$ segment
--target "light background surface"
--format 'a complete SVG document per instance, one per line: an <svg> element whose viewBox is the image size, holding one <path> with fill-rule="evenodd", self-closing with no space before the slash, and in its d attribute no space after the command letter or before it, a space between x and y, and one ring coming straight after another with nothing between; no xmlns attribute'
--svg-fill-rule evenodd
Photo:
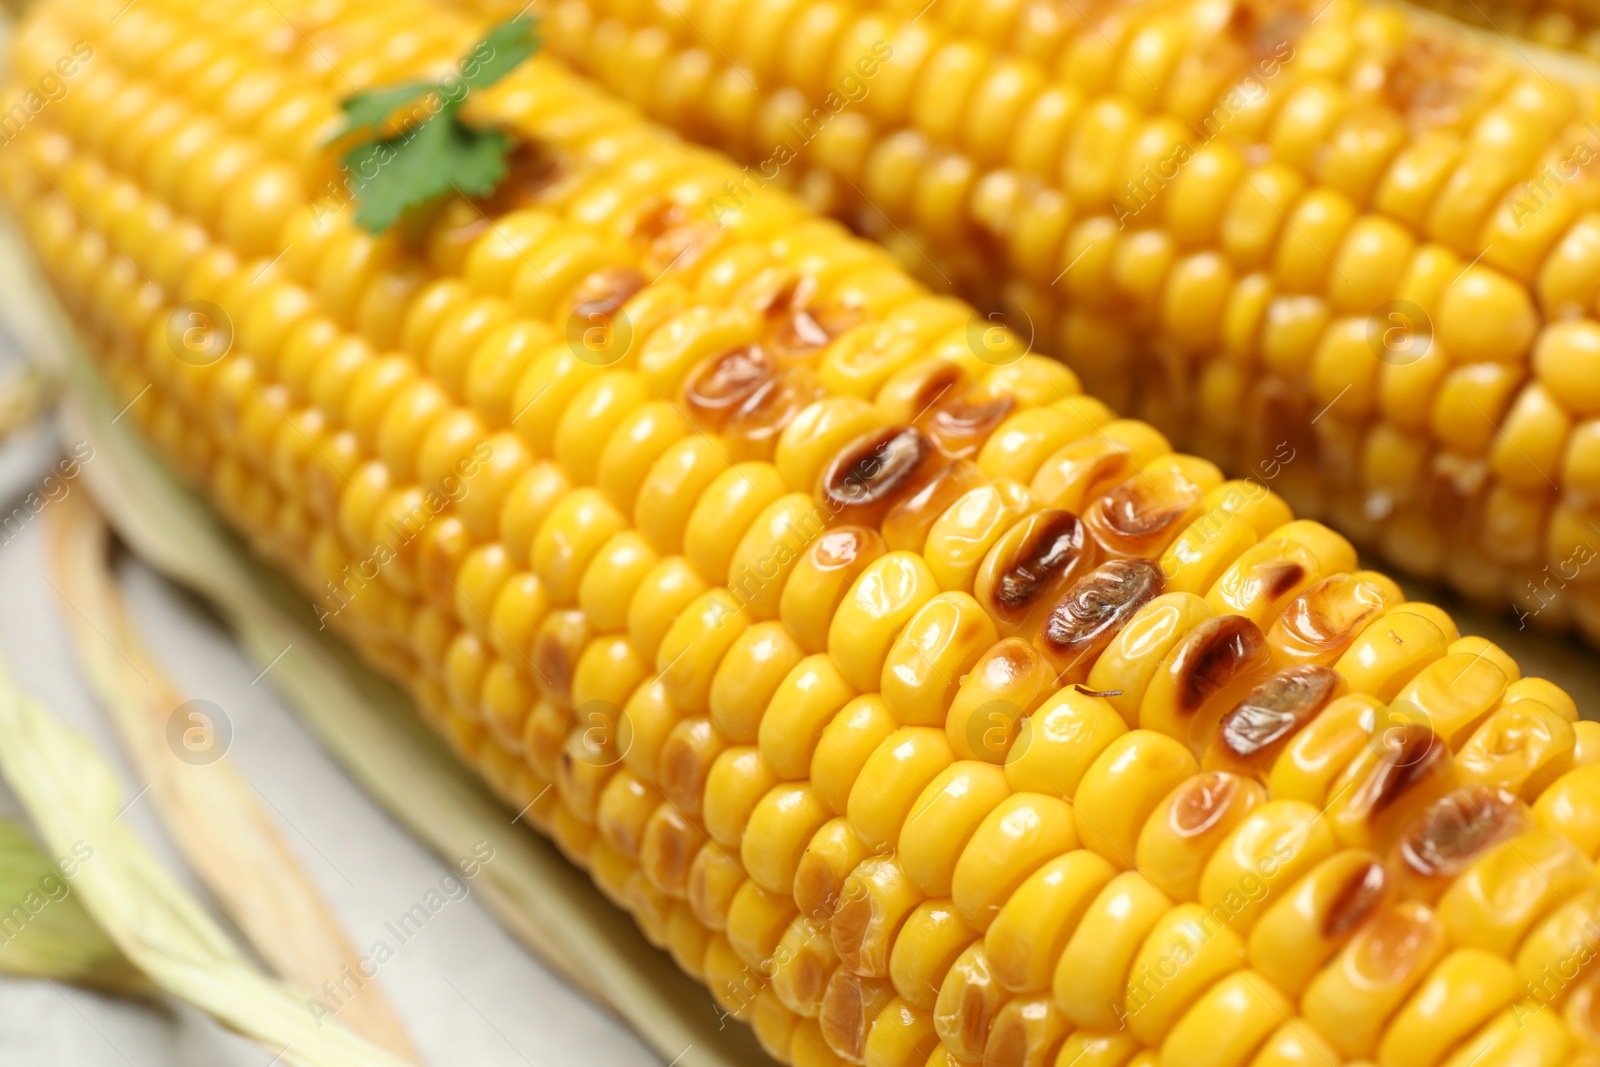
<svg viewBox="0 0 1600 1067"><path fill-rule="evenodd" d="M227 629L202 603L124 553L117 565L124 595L145 638L182 693L222 707L234 730L229 756L264 798L263 807L325 895L359 952L366 952L394 921L439 884L449 867L385 814L318 745L286 703L235 646ZM379 978L428 1067L643 1067L661 1062L625 1025L566 986L506 933L473 895L447 903L380 971ZM171 999L140 1001L104 996L65 985L0 976L0 1063L7 1067L268 1067L273 1054L220 1027L198 1010ZM0 549L0 648L21 683L65 721L85 731L122 770L129 798L145 784L134 776L74 659L59 601L46 576L44 512ZM0 513L9 512L56 459L56 438L44 428L0 445ZM208 895L178 857L146 796L132 803L124 818L230 931ZM17 801L0 782L0 817L23 818Z"/></svg>

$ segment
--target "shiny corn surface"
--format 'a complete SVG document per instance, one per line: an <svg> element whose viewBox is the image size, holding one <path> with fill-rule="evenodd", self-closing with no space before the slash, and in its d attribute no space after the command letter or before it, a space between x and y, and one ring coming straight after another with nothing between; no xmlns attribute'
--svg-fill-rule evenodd
<svg viewBox="0 0 1600 1067"><path fill-rule="evenodd" d="M17 34L16 78L86 44L73 87L0 151L0 188L130 417L256 547L298 579L319 618L406 686L446 741L782 1062L809 1064L1170 1067L1335 1063L1588 1065L1600 1047L1594 943L1600 936L1600 732L1561 691L1357 562L1346 538L1293 514L1279 494L1173 450L1159 432L1080 394L1075 376L775 188L726 215L713 205L738 168L679 141L549 59L537 58L471 106L525 141L495 198L453 201L379 239L360 230L323 145L346 92L434 73L483 34L481 24L410 0L208 4L147 0L117 17L116 4L44 4Z"/></svg>
<svg viewBox="0 0 1600 1067"><path fill-rule="evenodd" d="M882 243L929 285L970 298L990 317L1009 320L1033 349L1066 358L1091 394L1156 426L1171 439L1272 490L1408 572L1444 581L1531 626L1600 632L1600 217L1592 171L1600 154L1600 100L1587 61L1538 61L1504 34L1542 18L1536 37L1582 36L1588 15L1547 5L1456 5L1500 33L1471 34L1395 5L1258 0L1122 3L721 0L677 4L560 0L548 21L552 49L685 135L727 150L747 166L718 197L724 211L783 187Z"/></svg>

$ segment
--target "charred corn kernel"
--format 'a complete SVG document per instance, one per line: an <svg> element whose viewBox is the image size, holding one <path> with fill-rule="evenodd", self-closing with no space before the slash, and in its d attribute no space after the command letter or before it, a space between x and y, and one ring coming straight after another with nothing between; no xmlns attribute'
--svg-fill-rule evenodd
<svg viewBox="0 0 1600 1067"><path fill-rule="evenodd" d="M1013 790L1075 796L1086 773L1107 747L1126 733L1126 726L1104 699L1070 688L1059 691L1024 719L1016 741L1006 756L1005 777Z"/></svg>
<svg viewBox="0 0 1600 1067"><path fill-rule="evenodd" d="M1379 722L1379 731L1348 767L1325 810L1337 836L1351 847L1382 847L1392 840L1409 819L1449 792L1454 777L1453 758L1443 742L1426 724L1417 724L1406 709L1387 711L1393 725Z"/></svg>
<svg viewBox="0 0 1600 1067"><path fill-rule="evenodd" d="M962 850L952 876L952 897L962 919L979 931L985 931L1017 885L1050 858L1073 848L1079 843L1070 805L1056 797L1031 793L1012 794L993 809L980 824Z"/></svg>
<svg viewBox="0 0 1600 1067"><path fill-rule="evenodd" d="M995 979L1014 993L1041 993L1050 989L1056 962L1089 906L1117 874L1116 869L1094 853L1079 848L1046 863L1026 879L1010 897L984 935L985 950Z"/></svg>
<svg viewBox="0 0 1600 1067"><path fill-rule="evenodd" d="M869 849L875 851L892 848L898 840L907 817L925 787L953 762L951 747L943 731L932 727L904 727L887 736L866 760L849 793L847 815L852 829Z"/></svg>
<svg viewBox="0 0 1600 1067"><path fill-rule="evenodd" d="M1056 1004L1077 1027L1106 1031L1119 1029L1126 1010L1127 984L1133 962L1143 942L1163 916L1173 908L1172 902L1136 872L1125 872L1112 879L1094 899L1080 919L1055 967L1052 989Z"/></svg>
<svg viewBox="0 0 1600 1067"><path fill-rule="evenodd" d="M997 764L1004 762L1021 728L1022 719L1049 695L1052 673L1040 654L1019 638L1000 641L981 656L966 675L951 704L944 726L957 759L978 759Z"/></svg>
<svg viewBox="0 0 1600 1067"><path fill-rule="evenodd" d="M1396 884L1386 868L1373 854L1348 849L1328 857L1272 902L1249 932L1248 952L1251 966L1290 996L1299 996L1321 968L1365 922L1393 900Z"/></svg>
<svg viewBox="0 0 1600 1067"><path fill-rule="evenodd" d="M1307 1019L1347 1057L1372 1055L1387 1023L1447 951L1447 937L1442 920L1425 906L1414 902L1400 902L1375 914L1352 938L1330 964L1314 977L1301 1000L1301 1008Z"/></svg>
<svg viewBox="0 0 1600 1067"><path fill-rule="evenodd" d="M906 1003L931 1012L936 1006L939 988L957 959L977 939L977 934L962 921L948 898L921 901L906 917L893 941L889 962L889 975L897 993Z"/></svg>
<svg viewBox="0 0 1600 1067"><path fill-rule="evenodd" d="M781 780L801 780L808 776L813 755L825 729L856 693L826 653L806 657L792 669L779 686L760 722L758 737L761 754Z"/></svg>
<svg viewBox="0 0 1600 1067"><path fill-rule="evenodd" d="M1079 579L1056 604L1035 635L1034 645L1058 673L1061 684L1076 684L1085 679L1102 651L1144 606L1164 591L1164 576L1158 566L1145 560L1116 559L1103 564Z"/></svg>
<svg viewBox="0 0 1600 1067"><path fill-rule="evenodd" d="M1475 949L1458 949L1439 962L1386 1028L1377 1050L1377 1062L1386 1066L1414 1063L1431 1066L1440 1062L1453 1046L1467 1037L1517 997L1516 973L1506 960Z"/></svg>
<svg viewBox="0 0 1600 1067"><path fill-rule="evenodd" d="M773 460L791 490L808 493L812 492L824 470L845 445L883 424L882 419L870 403L854 397L836 396L820 400L803 409L783 431Z"/></svg>
<svg viewBox="0 0 1600 1067"><path fill-rule="evenodd" d="M1044 510L1025 517L999 538L982 563L974 580L974 596L997 621L1004 636L1033 634L1058 600L1092 565L1095 553L1086 543L1085 526L1070 512Z"/></svg>
<svg viewBox="0 0 1600 1067"><path fill-rule="evenodd" d="M888 653L879 683L885 704L898 721L909 726L942 727L961 680L998 638L994 624L976 600L960 592L946 592L933 597L908 621Z"/></svg>
<svg viewBox="0 0 1600 1067"><path fill-rule="evenodd" d="M1186 779L1159 804L1144 823L1136 843L1134 858L1137 869L1174 901L1192 901L1200 898L1202 874L1218 847L1248 814L1266 802L1266 792L1258 782L1229 773L1208 771Z"/></svg>
<svg viewBox="0 0 1600 1067"><path fill-rule="evenodd" d="M1242 616L1222 615L1199 622L1174 646L1152 676L1139 706L1140 727L1155 730L1187 743L1197 757L1203 754L1222 718L1272 672L1266 639L1257 625Z"/></svg>
<svg viewBox="0 0 1600 1067"><path fill-rule="evenodd" d="M1006 479L999 479L968 492L948 507L929 528L922 551L939 587L948 591L970 592L983 562L993 546L1017 520L1037 507L1036 499L1023 484Z"/></svg>
<svg viewBox="0 0 1600 1067"><path fill-rule="evenodd" d="M1165 736L1144 730L1134 730L1114 740L1089 767L1072 798L1078 836L1084 843L1123 871L1132 869L1139 835L1146 821L1164 797L1199 768L1186 747Z"/></svg>
<svg viewBox="0 0 1600 1067"><path fill-rule="evenodd" d="M1337 660L1366 625L1386 609L1402 599L1396 586L1383 576L1364 571L1327 577L1298 595L1268 632L1268 641L1279 664L1285 666L1313 663L1327 665Z"/></svg>
<svg viewBox="0 0 1600 1067"><path fill-rule="evenodd" d="M859 578L886 551L881 536L875 531L864 527L846 526L832 529L815 539L797 562L784 585L780 603L780 620L808 653L822 652L828 649L831 626L840 606Z"/></svg>
<svg viewBox="0 0 1600 1067"><path fill-rule="evenodd" d="M1203 599L1191 593L1175 592L1158 596L1145 605L1122 629L1101 653L1089 672L1086 683L1088 688L1106 694L1105 699L1119 712L1130 727L1138 725L1138 709L1150 680L1171 649L1197 624L1216 613Z"/></svg>
<svg viewBox="0 0 1600 1067"><path fill-rule="evenodd" d="M840 902L844 880L869 853L842 817L836 817L823 824L812 837L800 859L795 875L793 896L802 913L819 921L832 915Z"/></svg>
<svg viewBox="0 0 1600 1067"><path fill-rule="evenodd" d="M798 1015L813 1019L819 1014L827 981L838 963L831 940L823 926L803 913L791 921L774 954L773 990L783 1004Z"/></svg>

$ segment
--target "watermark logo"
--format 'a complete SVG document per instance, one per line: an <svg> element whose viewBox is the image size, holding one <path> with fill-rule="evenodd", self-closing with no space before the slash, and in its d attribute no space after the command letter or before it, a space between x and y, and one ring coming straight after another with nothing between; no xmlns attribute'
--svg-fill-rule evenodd
<svg viewBox="0 0 1600 1067"><path fill-rule="evenodd" d="M596 768L611 767L621 762L631 750L634 738L631 722L620 706L611 701L597 698L581 703L574 711L574 725L580 731L578 744L567 750L576 760Z"/></svg>
<svg viewBox="0 0 1600 1067"><path fill-rule="evenodd" d="M633 324L625 309L620 307L610 310L587 310L581 306L568 317L565 332L568 348L581 361L592 366L602 368L614 365L630 352L634 336Z"/></svg>
<svg viewBox="0 0 1600 1067"><path fill-rule="evenodd" d="M179 760L194 766L210 765L221 759L229 749L233 736L231 720L217 704L205 700L191 700L181 705L172 712L167 722L166 737L168 747Z"/></svg>
<svg viewBox="0 0 1600 1067"><path fill-rule="evenodd" d="M195 367L211 366L225 357L231 349L234 339L234 327L230 316L213 302L202 300L190 300L174 308L167 319L166 336L169 349L181 361Z"/></svg>
<svg viewBox="0 0 1600 1067"><path fill-rule="evenodd" d="M1433 338L1433 325L1431 319L1420 306L1410 300L1392 300L1378 307L1368 318L1366 336L1368 345L1384 364L1397 367L1410 366L1425 357L1431 349Z"/></svg>
<svg viewBox="0 0 1600 1067"><path fill-rule="evenodd" d="M1021 307L1009 301L1002 299L979 306L968 321L966 335L968 349L983 362L994 367L1006 367L1018 362L1032 351L1036 337L1036 329L1030 315Z"/></svg>

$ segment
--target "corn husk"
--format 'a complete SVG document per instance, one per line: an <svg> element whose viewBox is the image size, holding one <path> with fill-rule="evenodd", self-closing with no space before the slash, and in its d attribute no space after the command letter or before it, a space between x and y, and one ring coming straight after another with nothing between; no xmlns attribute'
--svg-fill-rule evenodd
<svg viewBox="0 0 1600 1067"><path fill-rule="evenodd" d="M227 730L195 720L130 621L109 568L108 535L103 518L86 493L67 495L45 511L52 579L79 663L113 723L172 840L251 945L278 976L302 991L315 991L360 971L360 958L306 870L227 753ZM418 1055L377 979L365 981L339 1008L340 1020L370 1041L406 1060Z"/></svg>
<svg viewBox="0 0 1600 1067"><path fill-rule="evenodd" d="M84 907L61 870L39 846L23 823L12 820L0 821L0 973L72 983L124 995L142 995L155 991L151 983L126 957ZM64 858L76 869L77 857Z"/></svg>
<svg viewBox="0 0 1600 1067"><path fill-rule="evenodd" d="M48 854L80 858L70 880L71 892L131 963L164 990L199 1007L276 1054L282 1062L309 1067L403 1067L404 1063L315 1011L304 994L263 975L119 818L127 802L115 768L83 737L17 688L5 663L0 660L0 772L27 809Z"/></svg>
<svg viewBox="0 0 1600 1067"><path fill-rule="evenodd" d="M96 453L78 475L119 535L144 561L209 601L232 628L246 653L267 671L263 679L286 697L326 749L400 822L450 863L486 841L496 853L474 882L474 892L515 937L567 980L625 1021L665 1060L686 1067L757 1067L771 1063L747 1027L726 1025L708 992L645 941L631 917L604 899L585 875L515 817L419 718L409 696L358 659L344 643L317 628L316 611L282 576L252 555L199 496L186 487L123 418L94 366L80 347L9 220L0 215L0 290L16 296L0 309L17 335L30 338L30 352L47 365L65 367L60 424L64 441L89 443Z"/></svg>

